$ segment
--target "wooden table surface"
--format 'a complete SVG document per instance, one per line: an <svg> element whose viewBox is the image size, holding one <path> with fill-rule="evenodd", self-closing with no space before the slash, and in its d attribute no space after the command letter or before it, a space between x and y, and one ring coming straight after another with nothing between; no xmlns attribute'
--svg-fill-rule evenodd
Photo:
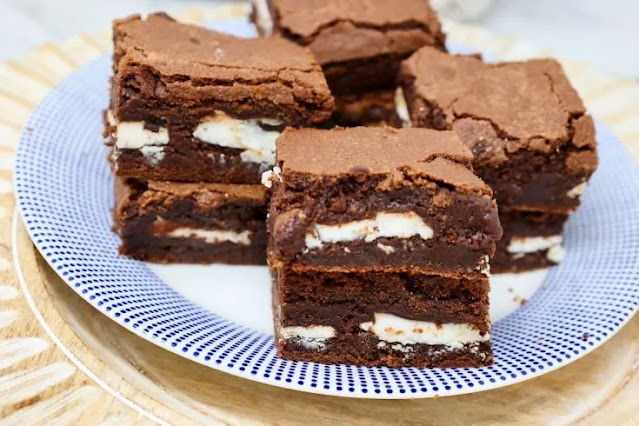
<svg viewBox="0 0 639 426"><path fill-rule="evenodd" d="M110 49L110 34L81 34L63 43L44 45L24 58L0 65L0 215L0 424L138 424L155 423L290 424L303 423L326 424L439 424L443 423L478 424L513 423L529 424L566 423L639 425L639 315L600 348L563 368L527 382L486 392L438 399L390 401L348 399L308 394L272 387L227 375L172 354L130 333L92 308L57 277L33 247L14 208L12 185L13 154L22 126L37 103L54 85L84 63ZM596 71L588 63L562 62L593 114L604 121L626 144L635 158L639 159L639 87L632 80L614 79ZM450 39L508 60L553 54L511 38L501 37L478 28L446 22ZM206 10L194 10L178 18L192 23L245 15L246 6L238 5Z"/></svg>

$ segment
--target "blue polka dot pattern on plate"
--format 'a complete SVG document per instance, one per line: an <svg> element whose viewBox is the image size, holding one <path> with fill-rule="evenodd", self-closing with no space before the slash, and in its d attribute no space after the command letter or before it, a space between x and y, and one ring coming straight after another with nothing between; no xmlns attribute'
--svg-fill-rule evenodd
<svg viewBox="0 0 639 426"><path fill-rule="evenodd" d="M598 122L601 164L583 198L583 206L568 223L565 240L567 255L563 263L550 272L543 287L523 308L492 326L496 365L477 369L367 368L341 365L333 366L284 361L277 358L272 336L236 324L201 308L167 286L142 263L117 256L118 238L110 231L113 200L113 178L106 163L107 148L102 145L101 111L107 104L107 83L111 61L105 56L82 68L54 89L43 101L30 120L19 144L15 176L15 191L25 225L35 244L56 272L89 303L121 325L148 340L179 355L219 370L260 382L311 392L367 398L407 398L441 396L478 391L514 383L539 375L569 363L600 345L630 319L639 307L639 171L628 153L608 130Z"/></svg>

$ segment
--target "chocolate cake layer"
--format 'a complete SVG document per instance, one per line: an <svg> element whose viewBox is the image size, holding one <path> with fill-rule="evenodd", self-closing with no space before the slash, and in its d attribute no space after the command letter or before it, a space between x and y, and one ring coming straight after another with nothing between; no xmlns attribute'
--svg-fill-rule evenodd
<svg viewBox="0 0 639 426"><path fill-rule="evenodd" d="M446 54L425 46L402 64L399 78L407 112L398 111L398 115L408 116L413 126L454 130L475 155L474 167L477 174L491 186L500 207L536 210L570 211L579 205L579 197L597 166L595 131L593 123L576 91L572 87L558 62L549 59L506 63L486 63L476 56L459 56Z"/></svg>
<svg viewBox="0 0 639 426"><path fill-rule="evenodd" d="M543 268L555 265L563 259L564 251L561 245L564 225L568 218L568 214L564 213L506 210L500 210L499 215L504 232L502 239L497 245L497 249L494 257L491 261L491 269L492 273L519 272Z"/></svg>
<svg viewBox="0 0 639 426"><path fill-rule="evenodd" d="M329 268L334 271L367 270L418 271L451 276L463 275L474 276L481 272L487 273L487 263L501 234L495 203L487 186L471 172L472 155L453 132L440 132L423 129L361 128L318 130L306 129L285 131L278 141L277 162L280 176L275 180L268 225L270 231L269 258L272 266L288 265Z"/></svg>
<svg viewBox="0 0 639 426"><path fill-rule="evenodd" d="M154 179L195 182L255 183L259 181L260 170L273 164L275 140L285 126L314 126L329 119L333 110L333 100L320 67L309 52L294 43L278 38L243 39L193 26L179 23L164 14L151 14L145 20L137 16L114 22L114 46L111 103L106 119L105 135L114 147L114 170L122 176L150 180ZM206 173L206 169L214 169L213 173Z"/></svg>
<svg viewBox="0 0 639 426"><path fill-rule="evenodd" d="M183 263L202 264L217 263L233 265L266 265L265 252L265 235L257 235L253 243L248 246L243 246L233 243L219 243L211 244L196 238L189 239L153 236L145 226L126 226L122 237L123 243L120 249L120 254L139 260L157 263Z"/></svg>
<svg viewBox="0 0 639 426"><path fill-rule="evenodd" d="M492 351L489 341L488 295L489 283L486 277L470 280L445 278L420 274L366 272L332 273L321 270L299 271L293 268L273 269L273 296L276 330L276 344L281 358L328 363L348 363L360 365L417 366L447 366L468 367L492 364Z"/></svg>
<svg viewBox="0 0 639 426"><path fill-rule="evenodd" d="M437 15L426 0L401 0L390 2L383 0L360 0L348 1L332 0L317 2L290 0L256 0L254 4L252 18L261 34L275 33L300 45L308 47L323 68L332 91L337 94L359 93L371 90L389 89L393 87L399 62L420 47L430 45L444 50L445 40Z"/></svg>
<svg viewBox="0 0 639 426"><path fill-rule="evenodd" d="M414 273L390 272L360 272L344 273L321 270L297 270L294 266L281 269L273 269L276 302L279 306L279 319L281 327L298 326L306 327L320 324L333 327L337 333L354 333L360 331L362 323L374 321L374 313L383 313L413 320L437 323L456 323L471 324L483 333L489 332L488 313L488 299L489 285L488 278L484 276L472 279L459 279Z"/></svg>
<svg viewBox="0 0 639 426"><path fill-rule="evenodd" d="M265 189L259 185L197 184L116 179L115 185L116 201L114 212L114 229L121 239L120 253L137 259L163 263L179 262L190 263L210 263L214 262L238 264L264 264L266 237L265 223L267 195Z"/></svg>

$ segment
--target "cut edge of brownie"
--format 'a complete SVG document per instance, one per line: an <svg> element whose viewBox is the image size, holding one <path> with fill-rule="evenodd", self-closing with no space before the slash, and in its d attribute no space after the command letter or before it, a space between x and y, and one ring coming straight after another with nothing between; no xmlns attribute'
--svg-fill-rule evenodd
<svg viewBox="0 0 639 426"><path fill-rule="evenodd" d="M492 348L490 342L490 321L488 317L488 279L484 277L474 281L456 281L460 288L453 292L441 286L448 280L436 276L412 275L393 272L386 274L355 272L349 275L328 273L320 270L300 274L287 268L273 271L273 303L276 345L280 356L287 359L326 363L346 363L369 366L472 367L492 364ZM477 304L467 305L468 297L478 297ZM390 282L380 281L379 277L386 277ZM372 284L375 289L373 293L367 287ZM431 310L439 304L440 311Z"/></svg>
<svg viewBox="0 0 639 426"><path fill-rule="evenodd" d="M265 219L266 213L266 194L263 187L254 185L196 184L168 182L145 182L140 180L115 178L116 205L113 211L114 224L113 229L121 238L120 254L142 260L164 263L182 262L196 263L264 264L266 239Z"/></svg>
<svg viewBox="0 0 639 426"><path fill-rule="evenodd" d="M472 278L458 277L446 277L436 273L430 274L393 270L386 272L356 270L352 272L334 272L321 268L302 270L294 267L272 268L274 282L277 287L280 321L284 326L310 326L319 324L333 327L339 334L361 330L361 324L374 321L374 313L387 314L406 319L436 323L462 323L471 325L483 333L489 332L488 320L489 314L489 277L481 275Z"/></svg>
<svg viewBox="0 0 639 426"><path fill-rule="evenodd" d="M503 237L497 245L495 255L491 260L491 269L492 273L522 272L546 268L560 263L563 259L565 251L562 246L564 226L569 217L568 212L534 211L500 209L499 216L504 232Z"/></svg>

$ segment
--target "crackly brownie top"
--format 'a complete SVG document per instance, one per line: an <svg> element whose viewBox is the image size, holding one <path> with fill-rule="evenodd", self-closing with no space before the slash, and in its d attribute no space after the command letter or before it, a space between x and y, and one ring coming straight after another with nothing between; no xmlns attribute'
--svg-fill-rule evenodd
<svg viewBox="0 0 639 426"><path fill-rule="evenodd" d="M483 194L493 194L487 185L472 172L471 163L473 156L469 149L461 142L455 132L415 128L397 129L386 127L357 127L353 128L335 128L330 130L308 129L287 129L277 141L277 160L284 180L288 174L304 174L325 177L359 176L366 174L387 177L383 187L392 188L424 184L428 182L442 183L453 187L462 192L473 192Z"/></svg>
<svg viewBox="0 0 639 426"><path fill-rule="evenodd" d="M142 76L152 76L159 81L148 90L141 81L134 89L167 103L191 105L196 104L200 98L212 99L222 102L269 102L279 107L299 110L312 109L313 114L307 114L310 121L320 121L330 115L333 105L332 97L319 65L307 49L280 37L240 38L192 25L180 23L163 13L155 13L143 19L138 15L114 22L114 71L117 80L119 74L133 73Z"/></svg>
<svg viewBox="0 0 639 426"><path fill-rule="evenodd" d="M275 27L288 37L310 47L320 64L324 64L391 53L403 54L411 52L424 45L434 45L443 49L445 40L437 15L427 0L348 0L269 0Z"/></svg>
<svg viewBox="0 0 639 426"><path fill-rule="evenodd" d="M415 94L443 111L448 122L466 118L488 121L500 137L525 140L540 138L551 141L570 139L570 121L583 115L585 108L578 94L571 85L558 62L551 59L543 59L520 62L486 63L476 56L450 55L425 46L402 64L402 78L414 79ZM490 135L490 130L484 124L480 130Z"/></svg>
<svg viewBox="0 0 639 426"><path fill-rule="evenodd" d="M322 81L319 66L313 58L304 48L277 37L251 38L240 38L206 29L201 27L180 23L161 13L154 13L143 19L138 15L114 22L114 38L118 52L132 59L151 65L164 74L169 74L208 78L240 77L249 78L253 76L259 78L266 72L289 70L311 73L316 72L318 81Z"/></svg>

